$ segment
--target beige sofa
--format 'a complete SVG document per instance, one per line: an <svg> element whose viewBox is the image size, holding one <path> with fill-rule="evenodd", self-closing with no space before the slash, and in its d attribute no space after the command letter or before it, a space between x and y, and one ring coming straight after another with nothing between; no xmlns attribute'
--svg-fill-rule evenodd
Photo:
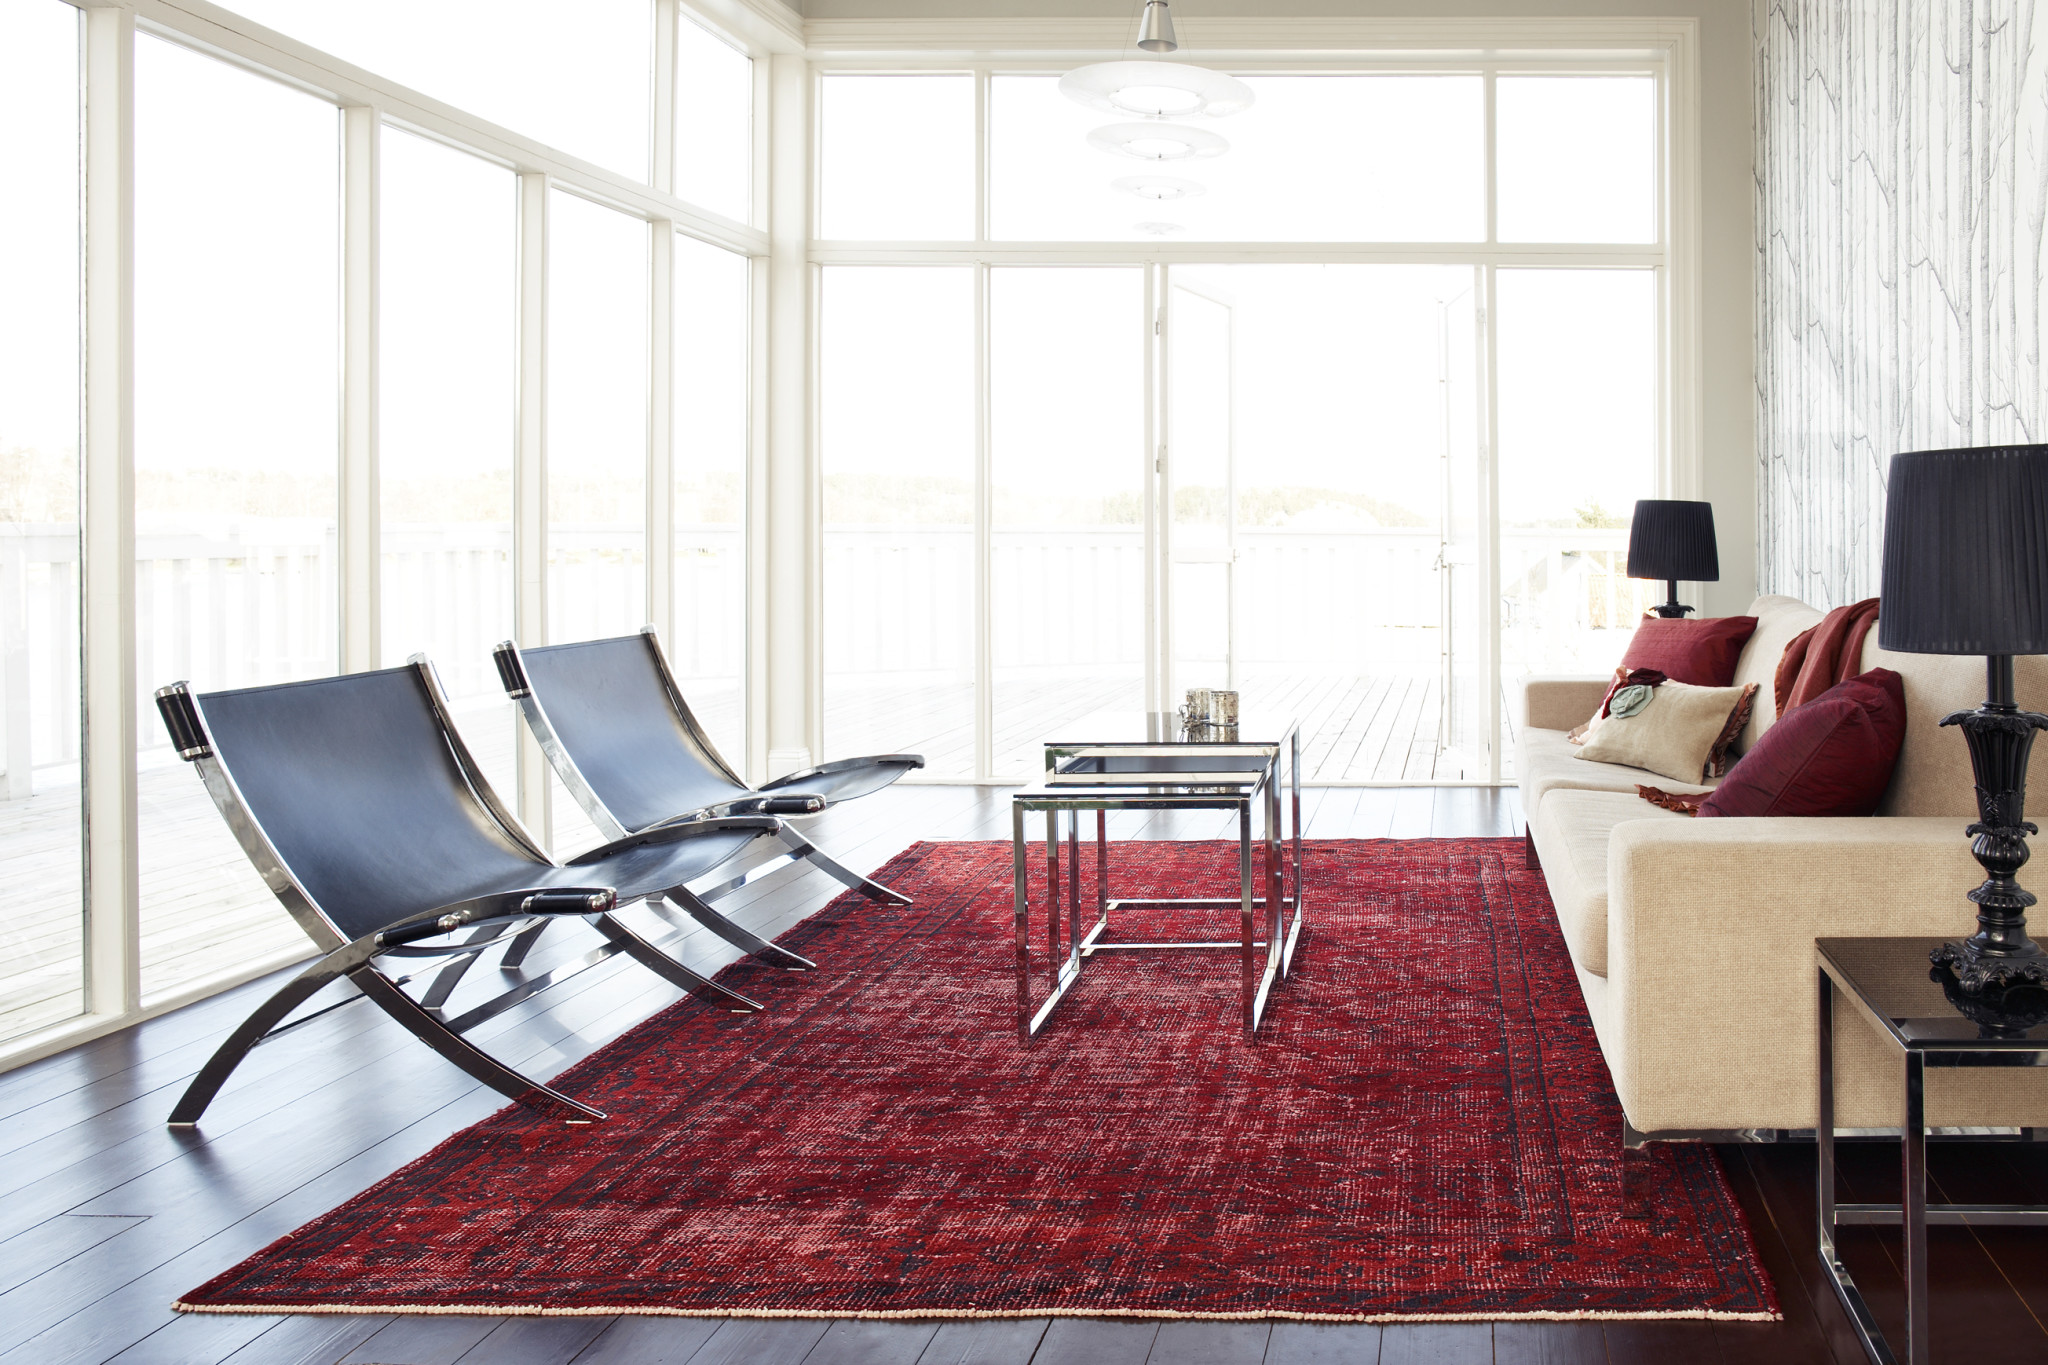
<svg viewBox="0 0 2048 1365"><path fill-rule="evenodd" d="M1678 790L1679 785L1636 769L1579 760L1564 732L1589 718L1605 690L1605 679L1530 679L1515 757L1532 854L1546 878L1594 1026L1630 1127L1653 1137L1746 1130L1811 1130L1817 1117L1815 937L1874 935L1957 935L1974 929L1974 910L1963 894L1983 879L1963 831L1975 814L1973 783L1962 736L1939 719L1982 702L1985 678L1982 658L1891 654L1870 633L1862 668L1888 667L1903 675L1909 719L1904 746L1879 816L1863 818L1692 818L1654 807L1634 793L1637 782ZM1931 1124L2048 1124L2048 1086L2012 1082L2013 1072L1939 1070L1927 1073ZM1897 1127L1902 1109L1899 1062L1867 1026L1843 1018L1837 1025L1838 1123L1846 1127ZM1822 614L1789 597L1765 596L1750 607L1760 623L1739 659L1737 682L1760 684L1753 718L1739 740L1744 749L1775 721L1772 680L1784 648ZM2027 709L2048 710L2048 656L2017 659L2018 701ZM2048 857L2020 880L2048 888Z"/></svg>

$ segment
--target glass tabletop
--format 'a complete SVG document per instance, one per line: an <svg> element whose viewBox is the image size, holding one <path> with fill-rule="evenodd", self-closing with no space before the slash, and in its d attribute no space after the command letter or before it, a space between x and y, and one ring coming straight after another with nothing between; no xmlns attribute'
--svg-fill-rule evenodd
<svg viewBox="0 0 2048 1365"><path fill-rule="evenodd" d="M1251 710L1242 715L1237 725L1183 725L1176 712L1100 711L1073 722L1062 722L1055 736L1045 739L1045 748L1065 751L1121 745L1181 744L1195 746L1227 745L1273 747L1285 743L1299 725L1296 718L1284 712Z"/></svg>
<svg viewBox="0 0 2048 1365"><path fill-rule="evenodd" d="M1833 979L1877 1016L1901 1047L1916 1051L1985 1051L2048 1049L2048 992L2030 990L1969 996L1961 992L1947 972L1934 969L1928 955L1946 940L1939 938L1833 938L1816 940L1820 961Z"/></svg>

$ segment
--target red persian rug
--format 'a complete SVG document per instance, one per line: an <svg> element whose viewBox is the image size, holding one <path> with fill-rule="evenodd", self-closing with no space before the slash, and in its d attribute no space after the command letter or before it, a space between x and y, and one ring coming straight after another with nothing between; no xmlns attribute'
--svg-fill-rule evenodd
<svg viewBox="0 0 2048 1365"><path fill-rule="evenodd" d="M1308 847L1310 913L1292 979L1279 985L1258 1042L1240 1036L1234 953L1126 953L1098 959L1031 1049L1016 1041L1010 850L1004 843L919 843L877 875L916 899L902 908L844 895L784 938L822 967L799 975L738 963L724 978L768 1006L750 1019L681 1002L569 1069L556 1084L611 1114L601 1126L563 1127L509 1107L184 1297L179 1308L211 1312L645 1313L886 1317L1062 1314L1331 1319L1778 1318L1777 1300L1710 1149L1670 1146L1653 1155L1651 1219L1620 1217L1618 1110L1540 875L1523 870L1519 840L1321 841ZM1111 852L1117 894L1211 895L1234 882L1234 845L1133 842Z"/></svg>

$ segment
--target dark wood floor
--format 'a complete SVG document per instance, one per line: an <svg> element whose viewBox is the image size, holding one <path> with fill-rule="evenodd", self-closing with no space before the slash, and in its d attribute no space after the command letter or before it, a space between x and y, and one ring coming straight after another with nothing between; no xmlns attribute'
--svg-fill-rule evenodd
<svg viewBox="0 0 2048 1365"><path fill-rule="evenodd" d="M433 1058L368 1007L353 1007L258 1051L210 1112L201 1133L173 1135L162 1122L182 1083L268 986L262 982L0 1077L0 1363L106 1362L251 1365L558 1365L743 1365L963 1365L1309 1364L1313 1362L1721 1365L1862 1361L1862 1354L1815 1264L1810 1146L1723 1148L1722 1156L1787 1310L1782 1324L1648 1322L1350 1325L1064 1320L894 1323L660 1318L312 1317L176 1315L171 1299L363 1188L499 1106L499 1098ZM2024 1229L1935 1229L1936 1360L2048 1362L2048 1239ZM488 1024L476 1036L526 1071L549 1076L672 1001L675 993L638 968L613 962ZM1008 806L1000 790L902 786L824 816L814 835L857 867L872 869L914 838L1006 838ZM1311 837L1509 835L1521 827L1511 790L1330 788L1306 793ZM1980 1145L1937 1150L1932 1169L1947 1198L2048 1200L2048 1164L2032 1152ZM776 933L826 901L838 887L813 874L747 893L735 913L757 929ZM1851 1264L1895 1335L1901 1306L1897 1256L1885 1231L1863 1228L1849 1242ZM1849 1144L1844 1159L1851 1198L1882 1199L1896 1161L1880 1144ZM1216 837L1221 822L1131 815L1123 836ZM722 964L722 948L694 936L685 946L700 968ZM584 947L565 934L551 951L565 955Z"/></svg>

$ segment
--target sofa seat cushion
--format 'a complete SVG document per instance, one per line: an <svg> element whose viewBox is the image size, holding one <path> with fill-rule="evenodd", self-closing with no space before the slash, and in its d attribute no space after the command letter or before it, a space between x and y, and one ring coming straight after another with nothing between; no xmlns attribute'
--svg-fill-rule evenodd
<svg viewBox="0 0 2048 1365"><path fill-rule="evenodd" d="M1587 790L1626 793L1640 805L1648 805L1635 796L1636 785L1650 783L1687 794L1712 790L1715 780L1692 784L1668 781L1637 767L1581 759L1581 747L1570 743L1563 731L1525 728L1518 735L1515 772L1526 817L1532 822L1548 793L1554 790Z"/></svg>
<svg viewBox="0 0 2048 1365"><path fill-rule="evenodd" d="M1608 927L1608 851L1610 834L1617 825L1634 820L1689 820L1684 816L1656 807L1633 793L1561 789L1552 791L1530 827L1543 871L1570 954L1581 969L1602 977L1607 973Z"/></svg>

